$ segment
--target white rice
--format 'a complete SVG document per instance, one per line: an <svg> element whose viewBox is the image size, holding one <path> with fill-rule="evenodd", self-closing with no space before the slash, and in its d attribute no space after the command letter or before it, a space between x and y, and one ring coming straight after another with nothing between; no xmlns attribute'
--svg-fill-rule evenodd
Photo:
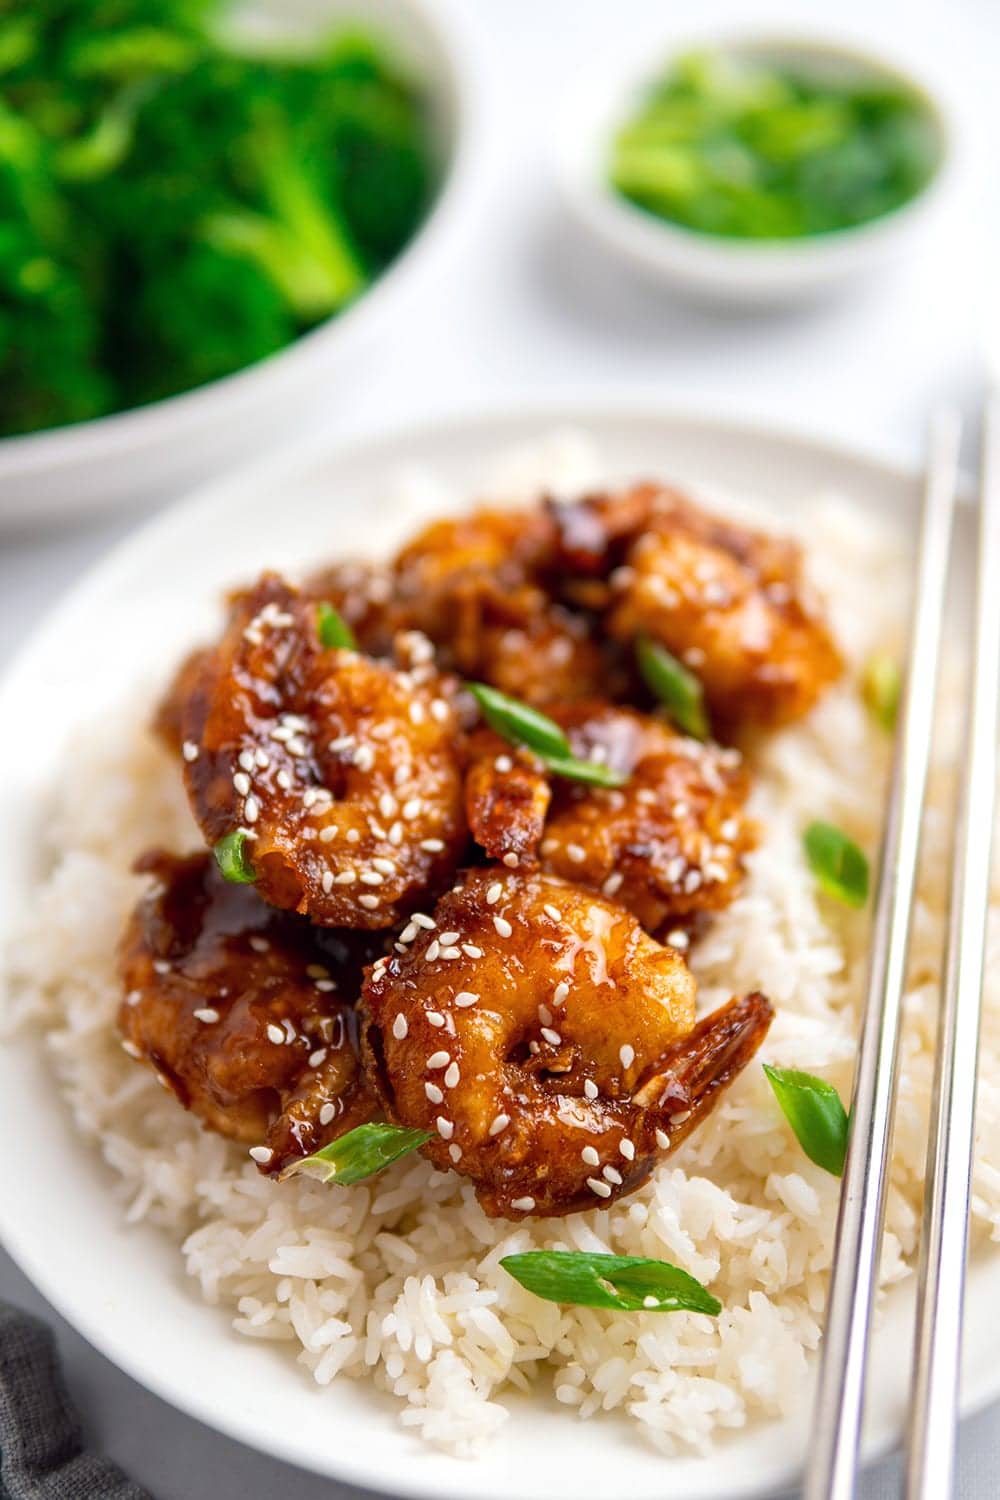
<svg viewBox="0 0 1000 1500"><path fill-rule="evenodd" d="M118 1174L121 1209L130 1220L151 1219L176 1242L193 1287L249 1338L280 1341L321 1386L341 1376L366 1379L398 1396L401 1421L450 1452L472 1455L504 1426L506 1391L544 1385L578 1417L621 1407L660 1450L707 1449L720 1430L791 1411L801 1397L809 1352L817 1347L839 1184L803 1157L755 1062L701 1129L641 1190L609 1209L517 1226L484 1217L464 1180L411 1157L366 1185L343 1189L262 1179L243 1151L206 1132L122 1052L115 1035L115 946L124 916L143 884L127 872L131 857L153 842L183 849L199 843L182 795L179 774L137 725L134 715L75 748L72 790L61 794L51 821L52 870L9 957L19 1015L40 1024L74 1118ZM778 1007L763 1058L821 1074L849 1092L868 919L818 897L802 856L801 829L818 815L842 826L873 854L877 844L888 745L859 702L856 672L871 650L898 639L907 576L898 538L844 503L823 501L807 512L811 571L825 593L851 670L805 724L761 740L754 752L754 810L765 830L743 892L692 952L703 1009L749 989L762 988ZM922 900L917 911L883 1276L885 1284L912 1274L931 1073L949 818L939 776L929 820ZM498 1268L502 1255L545 1246L661 1257L686 1268L720 1297L721 1316L616 1314L539 1302ZM1000 936L995 922L990 939L973 1213L974 1237L1000 1239ZM565 494L584 471L539 472L539 460L517 454L508 466L512 490L548 480ZM434 478L409 475L410 491L434 489Z"/></svg>

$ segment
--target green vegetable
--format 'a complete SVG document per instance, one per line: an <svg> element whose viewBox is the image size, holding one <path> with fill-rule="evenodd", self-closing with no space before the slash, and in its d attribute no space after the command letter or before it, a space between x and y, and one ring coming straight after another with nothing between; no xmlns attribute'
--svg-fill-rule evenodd
<svg viewBox="0 0 1000 1500"><path fill-rule="evenodd" d="M0 435L28 432L127 409L222 377L275 352L355 299L412 237L427 209L434 187L432 131L427 101L381 45L355 31L293 51L287 45L251 46L225 30L228 8L217 0L39 0L30 6L0 6Z"/></svg>
<svg viewBox="0 0 1000 1500"><path fill-rule="evenodd" d="M878 653L871 657L866 665L862 679L862 695L866 705L876 722L889 733L894 730L898 714L902 682L900 669L896 661L888 654Z"/></svg>
<svg viewBox="0 0 1000 1500"><path fill-rule="evenodd" d="M238 829L222 837L215 845L213 851L219 868L226 881L247 884L256 882L256 873L248 857L247 850L248 835L244 830Z"/></svg>
<svg viewBox="0 0 1000 1500"><path fill-rule="evenodd" d="M697 677L663 647L646 637L640 637L636 643L637 661L646 683L667 709L669 716L684 733L700 740L706 740L710 731L702 685Z"/></svg>
<svg viewBox="0 0 1000 1500"><path fill-rule="evenodd" d="M848 836L831 824L815 820L804 832L803 841L810 868L821 888L830 896L851 907L860 908L866 904L869 887L869 866L866 856Z"/></svg>
<svg viewBox="0 0 1000 1500"><path fill-rule="evenodd" d="M688 1310L715 1316L721 1311L721 1304L701 1283L684 1271L667 1263L651 1259L579 1252L535 1251L507 1256L500 1261L501 1266L525 1288L542 1299L567 1304L624 1311L649 1311L664 1312Z"/></svg>
<svg viewBox="0 0 1000 1500"><path fill-rule="evenodd" d="M805 1154L820 1167L838 1177L843 1173L849 1125L849 1119L836 1089L824 1080L809 1074L764 1064L764 1069L782 1111L792 1128Z"/></svg>
<svg viewBox="0 0 1000 1500"><path fill-rule="evenodd" d="M822 76L805 65L783 65L717 50L682 55L654 85L611 144L610 177L614 190L649 213L702 233L734 238L785 239L835 231L878 218L912 199L930 179L940 159L939 133L927 103L903 82L861 73Z"/></svg>
<svg viewBox="0 0 1000 1500"><path fill-rule="evenodd" d="M570 744L561 727L545 715L525 704L485 684L469 683L465 686L475 698L486 721L495 731L512 744L525 746L534 752L553 773L564 778L604 787L617 787L626 783L628 776L608 766L575 758Z"/></svg>
<svg viewBox="0 0 1000 1500"><path fill-rule="evenodd" d="M330 603L323 601L317 606L318 622L318 632L321 646L327 649L337 648L357 650L357 643L353 633L338 611Z"/></svg>
<svg viewBox="0 0 1000 1500"><path fill-rule="evenodd" d="M340 1185L351 1185L380 1171L401 1157L418 1148L432 1138L431 1132L383 1123L372 1123L359 1126L339 1137L314 1154L292 1164L282 1175L307 1174L325 1183L335 1181Z"/></svg>

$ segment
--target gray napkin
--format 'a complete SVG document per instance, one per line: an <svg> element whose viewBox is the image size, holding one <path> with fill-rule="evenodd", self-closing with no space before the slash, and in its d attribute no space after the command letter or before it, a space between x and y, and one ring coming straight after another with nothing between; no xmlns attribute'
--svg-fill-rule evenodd
<svg viewBox="0 0 1000 1500"><path fill-rule="evenodd" d="M0 1500L151 1500L150 1496L111 1462L85 1451L80 1423L64 1383L51 1331L39 1320L0 1301Z"/></svg>

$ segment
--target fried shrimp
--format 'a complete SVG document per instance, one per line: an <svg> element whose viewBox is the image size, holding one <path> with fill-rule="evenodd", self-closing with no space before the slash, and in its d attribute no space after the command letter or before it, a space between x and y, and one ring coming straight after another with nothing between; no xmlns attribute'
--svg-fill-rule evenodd
<svg viewBox="0 0 1000 1500"><path fill-rule="evenodd" d="M468 838L462 803L459 727L449 686L426 662L419 672L395 669L350 650L323 648L319 639L317 605L275 575L265 575L252 590L236 597L221 642L189 659L182 670L168 717L181 741L186 784L194 813L209 844L240 830L245 858L261 895L272 904L302 913L323 926L381 929L399 922L413 905L448 882Z"/></svg>
<svg viewBox="0 0 1000 1500"><path fill-rule="evenodd" d="M743 811L750 782L738 752L684 738L657 718L598 702L551 710L579 760L599 762L628 775L620 789L593 787L552 775L531 752L512 750L491 733L481 731L470 740L472 759L466 780L466 805L472 834L492 858L540 868L614 898L634 914L651 934L688 926L698 913L719 910L733 898L741 880L745 855L753 845L753 831Z"/></svg>
<svg viewBox="0 0 1000 1500"><path fill-rule="evenodd" d="M551 510L561 533L559 550L567 577L566 590L594 606L601 597L599 583L604 582L605 628L621 642L646 634L685 662L701 680L712 709L729 725L746 721L774 725L797 719L810 710L826 686L839 675L842 663L828 629L803 580L800 549L791 541L772 537L707 513L671 491L647 483L621 493L594 496Z"/></svg>
<svg viewBox="0 0 1000 1500"><path fill-rule="evenodd" d="M695 1025L695 983L679 952L654 942L626 910L565 881L539 874L494 869L470 871L438 904L433 917L411 922L400 938L405 951L376 961L363 988L362 1046L367 1075L390 1120L436 1133L423 1150L440 1169L452 1168L474 1181L477 1198L490 1216L559 1215L607 1203L633 1190L649 1177L658 1159L693 1131L758 1048L771 1020L771 1006L760 994L734 1001Z"/></svg>
<svg viewBox="0 0 1000 1500"><path fill-rule="evenodd" d="M210 1129L254 1147L252 1154L263 1172L274 1173L371 1117L377 1107L362 1075L353 1038L352 1003L357 996L363 958L372 956L372 940L356 935L319 934L303 920L267 906L252 888L226 883L208 852L180 858L155 849L141 858L135 869L156 879L136 908L122 939L119 964L125 995L117 1018L126 1052L152 1066L163 1083Z"/></svg>

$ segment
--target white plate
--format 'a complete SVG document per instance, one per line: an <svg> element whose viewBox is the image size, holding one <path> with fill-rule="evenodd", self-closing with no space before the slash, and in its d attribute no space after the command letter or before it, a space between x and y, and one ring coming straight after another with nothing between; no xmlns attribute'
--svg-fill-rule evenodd
<svg viewBox="0 0 1000 1500"><path fill-rule="evenodd" d="M603 1416L584 1423L545 1400L512 1399L513 1417L495 1446L473 1464L428 1451L395 1420L396 1404L355 1380L320 1391L285 1353L233 1334L226 1313L200 1303L194 1284L184 1280L176 1246L152 1228L126 1229L111 1198L109 1174L94 1149L76 1139L34 1038L22 1037L0 1052L0 1232L10 1252L59 1311L112 1361L165 1399L232 1437L322 1474L402 1495L488 1500L633 1500L726 1500L768 1494L794 1479L807 1438L807 1422L760 1424L732 1437L708 1459L658 1457L623 1420ZM340 449L274 458L267 467L216 484L148 526L116 551L62 604L10 671L0 690L4 766L0 778L0 914L13 921L36 873L43 795L69 751L73 729L170 664L186 641L212 625L220 587L258 567L377 547L405 521L382 508L387 476L401 465L425 464L455 484L481 492L490 456L573 422L594 434L610 478L643 473L740 490L784 509L829 488L911 525L916 488L913 478L871 458L796 438L709 421L606 406L455 421ZM884 1449L897 1438L905 1395L910 1294L892 1294L877 1340L868 1452ZM1000 1302L1000 1253L973 1264L963 1409L970 1411L1000 1394L1000 1331L994 1318L974 1314Z"/></svg>

